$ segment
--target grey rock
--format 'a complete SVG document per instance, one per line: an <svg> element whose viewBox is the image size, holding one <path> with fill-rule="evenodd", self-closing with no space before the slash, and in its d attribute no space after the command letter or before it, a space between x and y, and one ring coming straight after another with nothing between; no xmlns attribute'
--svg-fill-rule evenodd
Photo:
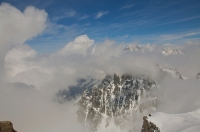
<svg viewBox="0 0 200 132"><path fill-rule="evenodd" d="M145 116L143 118L143 125L141 131L142 132L160 132L160 129L153 123L147 120L148 118L149 117Z"/></svg>

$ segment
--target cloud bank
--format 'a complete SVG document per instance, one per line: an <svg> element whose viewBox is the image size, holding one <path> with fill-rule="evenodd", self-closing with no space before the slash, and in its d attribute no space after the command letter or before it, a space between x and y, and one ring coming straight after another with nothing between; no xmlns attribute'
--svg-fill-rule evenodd
<svg viewBox="0 0 200 132"><path fill-rule="evenodd" d="M31 6L28 7L22 12L16 8L6 3L2 3L0 6L0 19L1 17L0 27L0 69L2 69L3 59L4 61L4 56L6 53L6 52L11 45L13 46L23 44L25 41L34 37L41 33L46 27L47 13L43 10L39 10Z"/></svg>

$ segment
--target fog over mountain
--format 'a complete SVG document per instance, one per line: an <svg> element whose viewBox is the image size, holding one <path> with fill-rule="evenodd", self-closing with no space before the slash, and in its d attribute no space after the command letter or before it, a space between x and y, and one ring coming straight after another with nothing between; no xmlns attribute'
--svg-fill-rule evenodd
<svg viewBox="0 0 200 132"><path fill-rule="evenodd" d="M80 99L84 90L98 86L107 75L114 75L115 73L121 76L127 74L138 78L142 77L149 78L154 81L159 88L153 92L157 99L157 103L156 108L152 111L148 111L145 113L134 113L134 122L127 122L128 126L142 126L142 115L149 113L162 112L172 114L179 114L194 111L200 108L200 88L200 81L197 77L200 71L200 42L195 40L179 44L156 44L152 45L150 44L124 43L120 44L114 40L107 39L98 45L92 38L85 34L78 36L72 41L68 43L62 48L50 54L40 54L35 50L25 43L26 41L43 33L48 25L48 15L46 11L30 6L26 7L24 11L21 11L15 7L4 2L0 7L0 75L0 120L8 120L12 121L16 130L20 132L64 132L68 131L75 132L87 132L88 129L83 122L79 122L77 118L77 103ZM123 131L111 121L109 127L105 127L106 122L103 118L96 131L100 132ZM140 131L142 127L136 127L134 131ZM188 79L180 79L180 74ZM137 90L135 85L129 88ZM125 87L124 82L119 85ZM141 87L144 85L141 81ZM65 91L64 95L61 91ZM122 95L126 95L124 91ZM93 84L89 81L92 80ZM59 91L61 92L59 97Z"/></svg>

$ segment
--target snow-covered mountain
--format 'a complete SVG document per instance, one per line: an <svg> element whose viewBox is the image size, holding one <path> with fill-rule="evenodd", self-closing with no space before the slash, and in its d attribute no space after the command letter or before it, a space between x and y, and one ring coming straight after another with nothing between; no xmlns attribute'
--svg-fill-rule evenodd
<svg viewBox="0 0 200 132"><path fill-rule="evenodd" d="M128 46L124 48L124 50L135 51L141 51L141 46L139 45L128 45Z"/></svg>
<svg viewBox="0 0 200 132"><path fill-rule="evenodd" d="M144 113L146 114L156 109L157 102L157 98L153 93L157 88L157 84L152 80L148 78L142 77L134 77L130 75L123 75L121 76L114 73L114 77L110 75L107 75L98 86L84 90L81 99L77 102L78 108L77 112L79 120L85 123L86 127L91 131L97 131L98 127L101 123L104 118L106 121L105 127L109 126L111 120L114 120L114 124L122 129L123 129L125 125L125 121L129 120L133 120L132 118L134 114L140 113Z"/></svg>
<svg viewBox="0 0 200 132"><path fill-rule="evenodd" d="M177 49L173 49L168 47L169 48L165 48L162 50L162 54L166 56L171 55L182 55L184 53L182 51Z"/></svg>
<svg viewBox="0 0 200 132"><path fill-rule="evenodd" d="M123 49L125 50L132 51L130 52L135 51L144 53L146 52L150 52L159 53L161 52L164 56L173 55L183 55L183 51L179 48L175 46L169 45L164 45L160 46L156 45L148 45L150 44L142 45L131 44L127 46Z"/></svg>

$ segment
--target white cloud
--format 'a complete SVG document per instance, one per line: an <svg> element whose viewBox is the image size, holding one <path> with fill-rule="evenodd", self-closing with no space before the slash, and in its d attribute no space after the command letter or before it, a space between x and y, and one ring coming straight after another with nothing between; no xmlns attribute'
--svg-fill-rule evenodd
<svg viewBox="0 0 200 132"><path fill-rule="evenodd" d="M16 43L20 44L25 42L27 40L32 38L36 36L43 31L46 27L47 13L43 10L39 10L31 6L28 7L22 12L16 8L6 3L2 3L0 6L1 19L0 28L0 41L1 45L5 45L9 43Z"/></svg>
<svg viewBox="0 0 200 132"><path fill-rule="evenodd" d="M81 54L86 55L88 49L94 42L94 40L89 39L87 35L80 35L82 36L78 36L74 41L67 44L64 48L59 51L58 52L59 55L63 55L74 54L72 53L77 54Z"/></svg>
<svg viewBox="0 0 200 132"><path fill-rule="evenodd" d="M0 6L0 16L1 20L0 24L0 73L4 71L1 71L3 68L3 62L5 55L7 51L11 45L23 44L25 41L34 37L41 33L46 27L47 14L44 10L40 10L35 8L31 6L28 7L22 12L18 9L9 4L5 3L2 3Z"/></svg>
<svg viewBox="0 0 200 132"><path fill-rule="evenodd" d="M159 35L161 36L157 37L157 40L167 41L172 40L176 40L181 39L187 37L198 35L200 34L199 30L198 32L188 32L180 34L167 34Z"/></svg>
<svg viewBox="0 0 200 132"><path fill-rule="evenodd" d="M100 18L104 15L108 14L110 12L108 11L102 11L104 12L100 11L99 11L95 17L95 19L99 19Z"/></svg>
<svg viewBox="0 0 200 132"><path fill-rule="evenodd" d="M128 4L130 5L126 5L120 8L120 10L127 9L131 8L135 6L135 4Z"/></svg>

